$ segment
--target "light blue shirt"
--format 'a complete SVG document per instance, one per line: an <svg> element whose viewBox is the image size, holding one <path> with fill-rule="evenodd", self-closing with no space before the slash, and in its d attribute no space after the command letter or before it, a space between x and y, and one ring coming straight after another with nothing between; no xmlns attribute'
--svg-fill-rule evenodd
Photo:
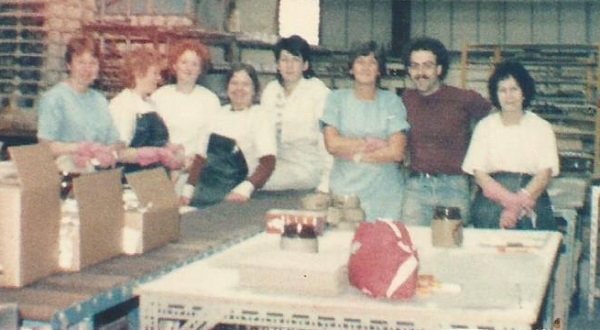
<svg viewBox="0 0 600 330"><path fill-rule="evenodd" d="M89 89L83 94L75 92L66 82L60 82L42 95L38 111L38 138L54 141L71 143L88 142L94 142L108 145L119 142L119 134L114 124L108 108L108 101L104 95L93 89Z"/></svg>
<svg viewBox="0 0 600 330"><path fill-rule="evenodd" d="M406 110L400 97L390 91L378 90L375 101L363 101L356 98L352 89L343 89L332 92L327 100L324 114L321 120L322 124L334 127L344 136L361 138L372 137L387 140L390 135L399 132L409 130L409 125L406 119ZM366 163L356 163L342 159L336 157L330 177L330 188L332 193L338 195L354 195L360 198L362 207L366 214L366 220L373 221L380 219L399 220L402 203L403 182L399 165L395 163L370 164Z"/></svg>

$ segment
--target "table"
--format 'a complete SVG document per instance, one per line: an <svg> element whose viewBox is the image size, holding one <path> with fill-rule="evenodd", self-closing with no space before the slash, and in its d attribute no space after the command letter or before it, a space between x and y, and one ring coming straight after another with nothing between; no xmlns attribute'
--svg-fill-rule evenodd
<svg viewBox="0 0 600 330"><path fill-rule="evenodd" d="M340 329L433 329L466 328L505 329L530 329L539 321L546 297L552 298L551 285L555 261L561 241L561 234L557 232L465 229L463 247L454 249L433 248L428 227L408 227L420 256L420 274L431 274L444 283L460 288L459 292L436 292L429 296L419 296L407 301L375 300L350 286L338 296L326 296L264 292L247 288L240 281L238 266L249 257L279 249L279 235L262 233L217 254L190 264L162 277L140 286L136 292L140 297L140 323L143 329L209 329L217 323L227 323L284 328L317 329L333 328ZM352 232L328 231L319 240L319 252L348 256ZM499 248L509 243L517 243L526 247L501 252Z"/></svg>

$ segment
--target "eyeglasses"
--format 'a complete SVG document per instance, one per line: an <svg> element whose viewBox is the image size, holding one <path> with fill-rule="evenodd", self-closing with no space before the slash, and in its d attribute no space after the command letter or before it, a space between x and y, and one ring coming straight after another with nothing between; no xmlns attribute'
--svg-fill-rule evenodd
<svg viewBox="0 0 600 330"><path fill-rule="evenodd" d="M415 71L422 70L432 70L437 67L438 64L433 62L427 62L423 63L410 63L409 68L409 70Z"/></svg>

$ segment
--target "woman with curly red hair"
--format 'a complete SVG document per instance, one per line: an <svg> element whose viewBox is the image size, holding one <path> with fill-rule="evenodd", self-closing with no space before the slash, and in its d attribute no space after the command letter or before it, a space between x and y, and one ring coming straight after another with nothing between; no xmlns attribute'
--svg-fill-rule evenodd
<svg viewBox="0 0 600 330"><path fill-rule="evenodd" d="M186 165L177 184L177 189L179 193L187 178L186 172L197 154L206 157L206 152L210 130L208 126L221 106L219 98L212 91L198 84L198 80L206 71L210 63L210 52L207 46L195 40L181 40L172 46L168 55L168 66L169 72L175 79L174 83L165 85L152 94L152 99L156 104L158 112L164 120L170 135L170 142L183 145L185 152Z"/></svg>
<svg viewBox="0 0 600 330"><path fill-rule="evenodd" d="M162 165L170 169L177 169L183 166L183 150L181 146L169 142L169 132L161 116L157 113L155 104L149 97L156 90L161 79L160 73L162 66L162 58L155 50L143 47L139 47L128 53L125 57L122 69L122 81L125 88L110 101L109 108L114 122L119 132L121 140L128 148L121 151L119 161L123 163L125 172L130 172L145 168Z"/></svg>

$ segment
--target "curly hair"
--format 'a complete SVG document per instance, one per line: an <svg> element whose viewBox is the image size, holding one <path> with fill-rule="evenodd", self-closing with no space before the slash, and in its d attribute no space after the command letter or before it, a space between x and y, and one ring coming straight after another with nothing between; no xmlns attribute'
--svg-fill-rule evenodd
<svg viewBox="0 0 600 330"><path fill-rule="evenodd" d="M123 85L127 88L131 88L135 87L135 80L137 77L141 77L147 74L148 70L151 66L156 66L160 68L162 64L162 58L158 52L152 49L144 47L139 47L126 54L123 65L121 69L121 78Z"/></svg>
<svg viewBox="0 0 600 330"><path fill-rule="evenodd" d="M492 103L496 108L501 109L498 97L498 86L500 82L511 77L515 79L521 90L524 98L523 103L523 108L526 108L530 106L536 94L535 87L535 81L526 68L521 63L513 61L505 61L496 65L494 71L490 77L488 83L488 90L490 99Z"/></svg>
<svg viewBox="0 0 600 330"><path fill-rule="evenodd" d="M206 45L196 40L186 39L176 42L172 47L169 52L168 57L168 63L169 69L172 74L175 74L173 67L184 52L190 50L197 54L201 60L202 64L202 73L210 66L211 56L210 49Z"/></svg>
<svg viewBox="0 0 600 330"><path fill-rule="evenodd" d="M442 66L442 71L439 77L440 80L444 80L447 75L449 67L449 55L448 51L442 42L437 39L429 37L420 37L410 41L406 48L404 52L404 63L406 68L410 67L411 61L411 54L416 51L422 50L429 51L435 55L437 64Z"/></svg>

